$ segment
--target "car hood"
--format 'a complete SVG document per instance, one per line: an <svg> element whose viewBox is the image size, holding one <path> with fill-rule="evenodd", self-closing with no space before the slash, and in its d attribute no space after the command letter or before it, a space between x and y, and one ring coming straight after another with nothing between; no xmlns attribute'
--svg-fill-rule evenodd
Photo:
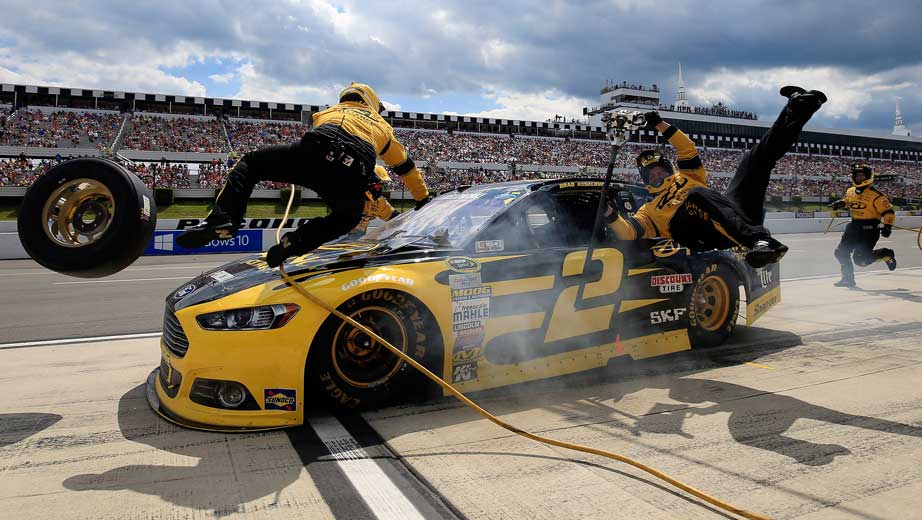
<svg viewBox="0 0 922 520"><path fill-rule="evenodd" d="M307 255L290 259L285 264L285 271L292 276L319 275L335 271L373 266L390 265L423 259L429 257L440 257L458 253L458 249L418 247L420 240L404 239L403 240L377 243L361 242L343 242L327 244ZM267 267L264 253L241 258L204 273L179 286L166 297L166 303L173 311L221 298L252 287L281 279L279 269Z"/></svg>

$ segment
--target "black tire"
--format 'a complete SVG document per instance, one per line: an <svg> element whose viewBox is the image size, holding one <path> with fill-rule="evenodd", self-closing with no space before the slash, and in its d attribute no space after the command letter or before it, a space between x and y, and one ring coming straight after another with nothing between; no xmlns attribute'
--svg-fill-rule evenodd
<svg viewBox="0 0 922 520"><path fill-rule="evenodd" d="M105 159L81 158L66 161L54 167L35 181L28 189L23 200L18 219L18 234L25 250L35 261L49 269L75 277L96 278L114 274L134 262L143 252L151 240L156 224L156 206L150 190L139 178L117 163ZM87 243L66 245L67 240L53 238L57 228L49 225L48 214L56 214L53 205L59 191L74 185L77 190L72 197L79 197L79 187L87 185L75 182L83 179L94 181L94 187L109 191L93 200L87 199L74 209L77 216L89 215L94 219L91 223L79 222L80 227L97 231Z"/></svg>
<svg viewBox="0 0 922 520"><path fill-rule="evenodd" d="M334 406L355 409L368 409L413 398L418 399L434 396L435 384L382 346L365 342L369 339L354 327L331 315L321 326L311 345L305 370L305 388ZM367 326L438 375L442 372L443 349L440 332L431 313L419 300L403 292L381 289L360 294L343 303L338 310Z"/></svg>
<svg viewBox="0 0 922 520"><path fill-rule="evenodd" d="M733 268L725 264L717 263L697 277L691 290L688 304L689 338L693 348L706 348L721 345L727 340L735 328L739 311L739 279Z"/></svg>

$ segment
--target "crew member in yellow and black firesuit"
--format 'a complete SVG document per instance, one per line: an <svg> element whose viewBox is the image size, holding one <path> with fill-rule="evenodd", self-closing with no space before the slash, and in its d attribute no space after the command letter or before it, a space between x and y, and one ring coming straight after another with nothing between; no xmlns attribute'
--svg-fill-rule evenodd
<svg viewBox="0 0 922 520"><path fill-rule="evenodd" d="M278 267L286 258L308 253L317 247L350 231L359 223L365 206L366 191L378 181L374 173L376 157L380 157L405 184L417 202L417 210L431 198L423 178L405 149L395 137L392 128L380 114L384 108L374 90L367 85L354 83L341 91L338 104L313 115L313 129L307 132L298 143L268 147L245 154L231 172L215 203L215 207L202 224L191 228L176 238L180 246L188 248L201 247L212 240L234 237L241 223L253 188L260 181L272 181L298 184L316 192L331 210L330 215L311 219L294 231L285 234L280 243L269 249L266 260L269 266Z"/></svg>
<svg viewBox="0 0 922 520"><path fill-rule="evenodd" d="M644 150L636 159L638 170L652 199L631 214L630 197L616 196L616 207L607 213L609 226L620 240L658 237L672 238L683 246L695 251L741 247L747 248L746 261L755 268L779 261L788 248L772 237L764 225L764 198L772 169L794 143L806 123L827 99L822 92L790 86L781 89L781 95L787 97L788 101L773 125L752 148L745 153L726 192L722 194L707 187L706 171L693 143L686 134L662 120L658 112L645 113L648 126L654 126L678 152L675 165L657 150Z"/></svg>
<svg viewBox="0 0 922 520"><path fill-rule="evenodd" d="M873 170L867 164L859 163L852 165L852 186L848 188L843 198L829 205L834 209L848 208L852 219L847 225L840 242L834 253L841 266L842 279L833 285L840 287L855 287L854 268L851 261L860 266L867 266L877 261L884 261L890 271L896 270L895 252L889 248L873 249L880 237L890 237L895 219L895 214L888 197L873 186L874 178Z"/></svg>

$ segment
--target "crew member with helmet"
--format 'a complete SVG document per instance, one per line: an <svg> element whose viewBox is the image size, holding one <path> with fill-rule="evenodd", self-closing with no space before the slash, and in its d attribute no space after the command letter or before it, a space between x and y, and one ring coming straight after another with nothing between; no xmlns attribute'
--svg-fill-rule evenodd
<svg viewBox="0 0 922 520"><path fill-rule="evenodd" d="M840 287L856 287L853 263L863 267L882 260L892 272L897 266L894 250L888 248L873 249L880 237L890 237L895 219L895 213L888 197L873 185L875 177L871 167L863 162L851 165L852 186L848 188L843 198L832 203L830 207L837 210L848 207L852 220L848 223L834 254L841 267L841 279L833 285Z"/></svg>
<svg viewBox="0 0 922 520"><path fill-rule="evenodd" d="M415 210L432 199L420 172L402 144L395 138L393 129L380 114L384 107L374 90L368 85L353 83L341 91L338 104L313 115L313 129L307 132L298 143L268 147L245 154L235 166L218 196L213 210L201 224L189 229L177 238L177 244L187 248L201 247L215 239L227 239L235 236L240 226L253 188L259 181L272 181L298 184L316 192L329 207L330 215L311 219L294 231L286 233L278 244L269 249L266 260L270 267L277 267L290 257L304 254L329 241L349 232L360 222L369 188L379 182L374 170L377 156L403 181L417 202Z"/></svg>
<svg viewBox="0 0 922 520"><path fill-rule="evenodd" d="M616 208L607 213L609 225L619 239L626 240L658 237L674 239L681 245L695 251L741 247L748 249L745 260L756 269L779 260L789 249L774 238L764 226L764 198L772 169L795 142L805 124L827 99L822 92L789 86L781 88L781 95L789 99L774 123L757 144L745 153L727 190L722 194L707 187L706 171L691 139L679 129L664 121L656 110L645 114L648 127L655 127L677 151L677 160L674 164L658 150L644 150L635 158L638 170L652 199L633 213L630 198L622 193L616 194Z"/></svg>

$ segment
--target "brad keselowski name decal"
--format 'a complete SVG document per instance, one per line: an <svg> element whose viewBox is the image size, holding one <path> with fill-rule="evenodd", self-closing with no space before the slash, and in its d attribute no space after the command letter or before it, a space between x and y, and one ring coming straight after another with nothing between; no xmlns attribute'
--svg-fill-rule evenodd
<svg viewBox="0 0 922 520"><path fill-rule="evenodd" d="M278 218L245 218L240 229L274 229L279 227L282 223L282 219ZM176 226L175 230L184 230L199 224L202 219L189 218L191 219L179 219ZM295 228L303 225L311 218L288 218L284 223L283 228Z"/></svg>

